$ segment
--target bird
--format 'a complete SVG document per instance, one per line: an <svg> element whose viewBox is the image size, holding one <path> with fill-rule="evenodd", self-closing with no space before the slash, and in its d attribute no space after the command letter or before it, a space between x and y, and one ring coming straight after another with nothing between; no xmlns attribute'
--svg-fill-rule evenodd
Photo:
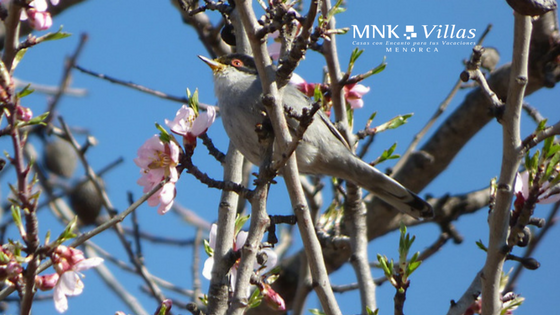
<svg viewBox="0 0 560 315"><path fill-rule="evenodd" d="M396 181L362 160L353 153L344 139L324 112L320 110L315 113L311 123L306 130L296 150L297 164L301 174L326 175L342 179L364 188L395 208L417 219L432 218L434 213L431 205ZM213 59L198 55L213 71L214 89L224 128L233 145L253 164L260 165L267 155L266 147L259 142L256 126L263 123L265 108L262 102L262 86L253 57L244 54L232 53ZM280 90L283 105L301 114L304 108L311 108L311 102L309 98L292 85L288 84ZM286 116L287 123L294 136L299 123L296 119Z"/></svg>

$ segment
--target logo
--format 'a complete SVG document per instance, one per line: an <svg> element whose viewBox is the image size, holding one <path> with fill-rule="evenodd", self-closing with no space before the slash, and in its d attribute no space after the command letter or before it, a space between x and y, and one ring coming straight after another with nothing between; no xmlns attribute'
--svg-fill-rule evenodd
<svg viewBox="0 0 560 315"><path fill-rule="evenodd" d="M408 41L409 40L412 38L416 38L417 37L417 33L414 32L414 26L412 25L406 25L406 33L404 35Z"/></svg>
<svg viewBox="0 0 560 315"><path fill-rule="evenodd" d="M476 36L476 29L472 28L468 29L459 27L454 24L441 24L439 25L422 25L418 27L414 25L404 25L404 27L399 25L352 25L352 34L353 38L352 45L359 46L375 45L376 46L385 46L385 52L438 52L444 46L453 46L464 45L473 46L477 43L473 40Z"/></svg>

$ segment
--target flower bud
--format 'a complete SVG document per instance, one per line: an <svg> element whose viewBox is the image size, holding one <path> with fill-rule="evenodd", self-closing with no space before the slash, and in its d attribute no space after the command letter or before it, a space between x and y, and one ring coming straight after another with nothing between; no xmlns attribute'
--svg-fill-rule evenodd
<svg viewBox="0 0 560 315"><path fill-rule="evenodd" d="M286 310L285 303L282 297L276 292L267 284L264 284L263 291L262 289L263 297L264 301L272 308L275 310L284 311Z"/></svg>
<svg viewBox="0 0 560 315"><path fill-rule="evenodd" d="M39 11L33 8L31 8L26 11L29 20L29 24L33 29L38 30L44 30L49 29L52 25L52 20L51 16L49 12L41 11Z"/></svg>
<svg viewBox="0 0 560 315"><path fill-rule="evenodd" d="M55 287L58 281L59 277L60 276L56 273L48 275L36 276L35 280L35 284L38 289L42 291L46 291L51 290Z"/></svg>
<svg viewBox="0 0 560 315"><path fill-rule="evenodd" d="M18 121L19 120L27 122L33 117L33 113L30 108L21 106L17 106L16 113Z"/></svg>

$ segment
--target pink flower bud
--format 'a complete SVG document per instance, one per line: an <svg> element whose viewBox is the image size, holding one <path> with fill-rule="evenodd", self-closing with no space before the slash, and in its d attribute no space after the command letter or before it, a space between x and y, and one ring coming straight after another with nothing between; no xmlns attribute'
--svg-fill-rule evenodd
<svg viewBox="0 0 560 315"><path fill-rule="evenodd" d="M6 270L9 278L19 275L17 274L21 274L22 270L23 270L20 264L14 261L10 261L7 265Z"/></svg>
<svg viewBox="0 0 560 315"><path fill-rule="evenodd" d="M156 311L155 314L161 314L161 310L164 308L165 310L163 314L168 315L166 314L170 314L170 312L172 305L172 300L168 299L164 299Z"/></svg>
<svg viewBox="0 0 560 315"><path fill-rule="evenodd" d="M36 276L35 281L36 287L42 291L46 291L51 290L55 287L58 281L59 277L60 276L56 273L48 275Z"/></svg>
<svg viewBox="0 0 560 315"><path fill-rule="evenodd" d="M23 121L27 122L28 121L33 117L33 114L30 108L21 106L18 106L17 109L16 116L17 114L17 119Z"/></svg>
<svg viewBox="0 0 560 315"><path fill-rule="evenodd" d="M30 26L34 29L39 30L44 30L49 29L52 25L52 19L50 13L42 11L39 11L33 8L29 8L31 9L26 10L26 14L27 14Z"/></svg>
<svg viewBox="0 0 560 315"><path fill-rule="evenodd" d="M285 303L282 297L270 287L271 286L265 283L266 284L263 284L263 288L262 293L263 293L263 297L266 303L275 310L284 311L286 310Z"/></svg>

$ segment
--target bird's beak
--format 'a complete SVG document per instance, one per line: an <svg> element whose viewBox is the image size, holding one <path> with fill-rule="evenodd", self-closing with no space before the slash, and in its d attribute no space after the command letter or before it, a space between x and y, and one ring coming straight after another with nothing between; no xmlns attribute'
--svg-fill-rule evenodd
<svg viewBox="0 0 560 315"><path fill-rule="evenodd" d="M201 55L198 55L199 58L207 64L208 64L213 71L213 72L217 72L225 68L225 65L221 63L211 59L205 57Z"/></svg>

